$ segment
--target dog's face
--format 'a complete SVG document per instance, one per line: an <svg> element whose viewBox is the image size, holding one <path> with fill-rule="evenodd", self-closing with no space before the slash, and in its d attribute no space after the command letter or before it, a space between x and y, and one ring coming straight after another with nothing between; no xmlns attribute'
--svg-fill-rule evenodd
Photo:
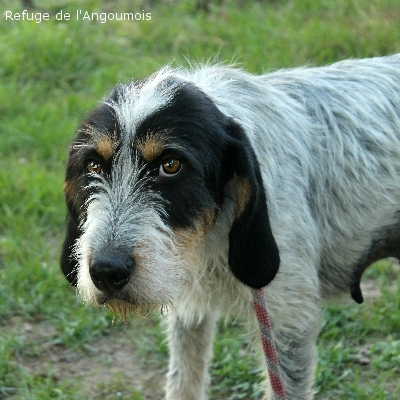
<svg viewBox="0 0 400 400"><path fill-rule="evenodd" d="M242 129L229 118L222 114L210 99L194 85L173 78L156 75L145 81L118 86L102 104L92 112L81 125L70 149L64 188L68 212L68 227L61 260L62 269L69 281L74 284L85 301L94 304L107 304L117 311L138 308L145 309L170 303L176 299L182 285L197 266L197 253L224 206L226 185L233 180L236 209L229 235L229 262L232 272L243 282L253 287L264 287L275 275L279 262L278 252L269 224L264 191L256 158Z"/></svg>

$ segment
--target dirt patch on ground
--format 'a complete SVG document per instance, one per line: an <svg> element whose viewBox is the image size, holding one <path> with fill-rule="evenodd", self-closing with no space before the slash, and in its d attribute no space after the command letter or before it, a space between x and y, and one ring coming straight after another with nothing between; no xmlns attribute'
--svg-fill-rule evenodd
<svg viewBox="0 0 400 400"><path fill-rule="evenodd" d="M380 289L376 286L376 284L373 279L368 279L361 283L361 290L363 294L363 296L365 300L370 299L374 299L378 298L381 294L381 293Z"/></svg>
<svg viewBox="0 0 400 400"><path fill-rule="evenodd" d="M83 348L73 349L56 343L54 339L56 335L55 328L48 322L24 322L19 318L13 318L8 325L13 334L17 334L24 338L27 346L15 354L15 362L30 375L40 376L54 381L54 388L61 381L69 381L71 385L78 389L79 398L86 399L115 399L142 398L148 400L158 400L163 398L163 386L165 378L167 360L160 360L159 355L153 354L157 361L152 361L152 353L145 359L134 343L129 328L122 332L113 328L107 336L100 336ZM12 395L7 399L13 399Z"/></svg>
<svg viewBox="0 0 400 400"><path fill-rule="evenodd" d="M78 380L82 385L82 392L90 394L91 398L104 398L107 394L111 397L116 396L125 398L134 391L141 393L144 398L150 400L158 400L162 398L162 386L164 371L143 365L141 358L127 337L121 336L117 337L104 337L91 344L91 349L87 355L70 350L53 348L50 353L54 377L65 379Z"/></svg>

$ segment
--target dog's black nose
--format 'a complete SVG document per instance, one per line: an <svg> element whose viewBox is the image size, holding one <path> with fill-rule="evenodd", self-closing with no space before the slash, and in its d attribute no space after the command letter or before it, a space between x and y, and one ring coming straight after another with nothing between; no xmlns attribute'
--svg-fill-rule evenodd
<svg viewBox="0 0 400 400"><path fill-rule="evenodd" d="M93 284L100 290L111 293L121 290L128 282L133 272L134 266L134 262L133 258L123 253L112 251L104 252L94 255L90 261L89 271Z"/></svg>

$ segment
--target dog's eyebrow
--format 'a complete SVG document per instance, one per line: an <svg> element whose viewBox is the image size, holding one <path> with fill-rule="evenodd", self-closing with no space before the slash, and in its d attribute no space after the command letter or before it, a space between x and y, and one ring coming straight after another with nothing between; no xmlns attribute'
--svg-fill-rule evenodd
<svg viewBox="0 0 400 400"><path fill-rule="evenodd" d="M146 135L143 139L139 139L136 144L136 147L146 162L150 162L154 160L161 155L166 148L168 143L168 133L170 133L170 130L162 130L154 132L152 131L147 131Z"/></svg>
<svg viewBox="0 0 400 400"><path fill-rule="evenodd" d="M116 127L112 132L108 131L105 127L100 126L96 127L91 124L85 123L77 132L85 136L78 141L79 142L70 146L69 149L70 151L82 149L86 148L95 150L103 159L107 161L112 157L115 152L121 141L117 133Z"/></svg>
<svg viewBox="0 0 400 400"><path fill-rule="evenodd" d="M109 136L105 135L102 135L99 139L94 142L94 146L96 151L102 156L105 161L109 160L113 155L120 142L121 141L116 141L112 140Z"/></svg>
<svg viewBox="0 0 400 400"><path fill-rule="evenodd" d="M79 144L74 144L69 147L69 151L79 150L84 149L90 149L95 151L106 161L110 159L114 155L115 151L119 144L119 142L114 142L108 136L103 136L98 140L94 142Z"/></svg>

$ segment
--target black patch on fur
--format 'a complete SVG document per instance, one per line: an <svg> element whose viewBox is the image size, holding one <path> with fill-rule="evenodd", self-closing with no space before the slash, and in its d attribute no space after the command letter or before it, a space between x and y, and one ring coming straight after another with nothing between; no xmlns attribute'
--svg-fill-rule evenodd
<svg viewBox="0 0 400 400"><path fill-rule="evenodd" d="M191 84L181 84L170 104L148 117L137 129L135 141L139 143L146 140L153 133L164 132L167 139L164 152L149 163L141 161L148 173L153 174L152 189L160 193L167 215L166 222L174 228L191 228L196 226L196 222L203 219L205 210L213 212L219 209L223 201L223 189L226 182L233 176L231 171L226 169L223 163L227 137L226 130L229 120L215 106L212 101L199 90ZM181 160L182 168L177 176L166 178L158 177L158 170L162 160L169 157L175 157Z"/></svg>
<svg viewBox="0 0 400 400"><path fill-rule="evenodd" d="M78 265L76 260L72 256L71 252L76 240L81 234L75 221L72 218L68 217L67 224L66 237L63 244L62 252L60 262L61 267L62 271L67 279L73 286L77 286L77 271Z"/></svg>
<svg viewBox="0 0 400 400"><path fill-rule="evenodd" d="M266 197L258 161L249 141L242 128L235 124L231 124L230 134L232 138L229 148L229 162L237 176L249 182L252 190L251 196L243 212L234 221L229 234L229 264L232 271L239 280L253 288L262 288L272 281L278 271L280 262L279 251L271 230L267 207Z"/></svg>

